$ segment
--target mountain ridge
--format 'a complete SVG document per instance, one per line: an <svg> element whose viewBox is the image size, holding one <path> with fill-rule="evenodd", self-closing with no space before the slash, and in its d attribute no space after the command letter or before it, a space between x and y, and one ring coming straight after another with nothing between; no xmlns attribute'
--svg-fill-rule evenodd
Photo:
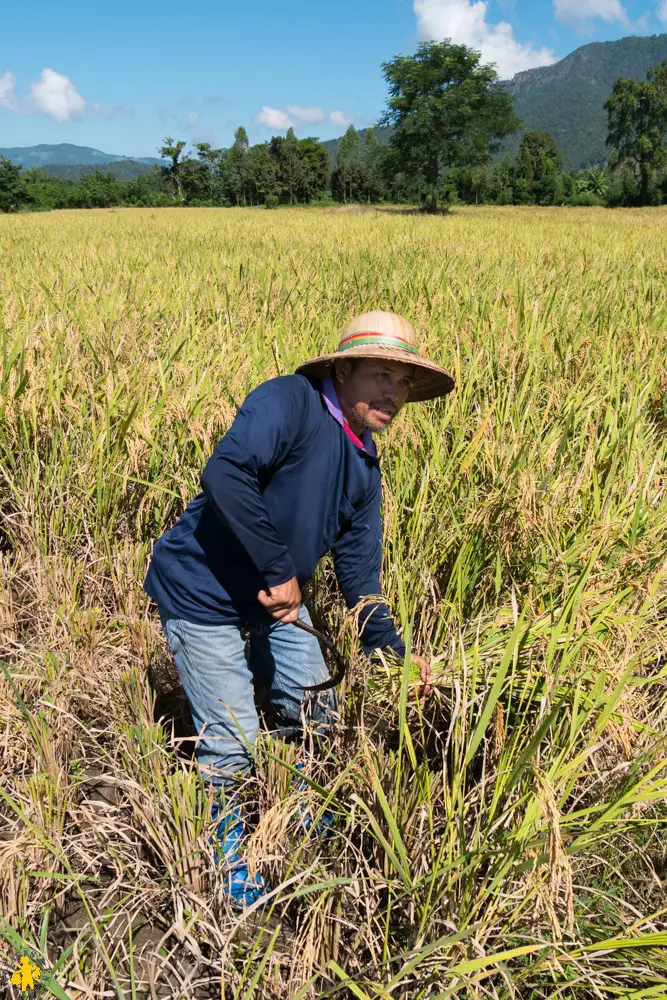
<svg viewBox="0 0 667 1000"><path fill-rule="evenodd" d="M565 168L571 170L603 163L609 154L606 145L607 122L603 105L617 77L644 78L648 69L667 59L667 32L658 35L630 36L611 42L592 42L578 48L554 64L522 71L503 84L515 94L515 110L524 123L524 130L536 129L550 131L563 158ZM113 172L113 163L126 174L131 163L148 167L166 162L154 157L131 157L121 154L108 154L91 147L63 143L53 145L43 144L27 147L0 147L0 155L26 168L46 167L55 175L72 176L74 167L77 174L100 166ZM336 166L336 151L340 138L324 140L332 167ZM520 141L520 133L503 144L500 156L514 153ZM375 127L381 145L388 143L392 131Z"/></svg>
<svg viewBox="0 0 667 1000"><path fill-rule="evenodd" d="M578 48L554 64L522 71L503 84L515 94L515 110L524 123L524 130L537 129L547 131L552 135L563 158L565 168L571 170L604 163L609 153L606 143L607 121L603 106L617 77L645 78L647 70L667 59L667 32L658 35L630 36L611 42L593 42ZM500 156L514 153L520 141L520 133L503 144ZM330 163L334 167L338 138L323 142L329 153ZM389 142L390 129L375 128L379 142L385 144ZM573 106L579 110L576 116L571 114Z"/></svg>
<svg viewBox="0 0 667 1000"><path fill-rule="evenodd" d="M26 168L58 165L95 166L127 161L148 165L160 165L166 161L152 157L131 157L126 155L105 153L93 147L76 145L69 143L41 144L24 147L0 147L0 155Z"/></svg>

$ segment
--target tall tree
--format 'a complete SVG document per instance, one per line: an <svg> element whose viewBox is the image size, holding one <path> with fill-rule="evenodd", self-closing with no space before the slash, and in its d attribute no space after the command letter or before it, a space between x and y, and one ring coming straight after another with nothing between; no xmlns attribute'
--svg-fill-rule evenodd
<svg viewBox="0 0 667 1000"><path fill-rule="evenodd" d="M656 173L667 161L667 145L665 138L667 131L667 60L659 66L648 71L646 80L642 81L620 78L615 81L610 98L605 103L608 120L608 131L607 144L618 150L618 164L631 163L636 172L639 185L639 199L641 204L646 204L649 200L651 185Z"/></svg>
<svg viewBox="0 0 667 1000"><path fill-rule="evenodd" d="M287 132L279 147L279 175L289 200L290 205L294 203L294 195L301 181L302 167L298 141L293 128L290 127Z"/></svg>
<svg viewBox="0 0 667 1000"><path fill-rule="evenodd" d="M514 172L514 167L508 155L494 165L491 172L489 187L490 195L495 203L502 205L512 204L513 200Z"/></svg>
<svg viewBox="0 0 667 1000"><path fill-rule="evenodd" d="M487 163L469 168L459 168L453 171L453 177L459 196L465 200L477 204L485 202L490 188L490 172Z"/></svg>
<svg viewBox="0 0 667 1000"><path fill-rule="evenodd" d="M211 201L215 200L216 173L219 167L222 151L222 149L212 148L210 143L206 142L200 142L195 144L200 162L208 169L209 195Z"/></svg>
<svg viewBox="0 0 667 1000"><path fill-rule="evenodd" d="M562 166L562 161L553 137L546 131L531 130L524 133L520 143L516 158L516 167L518 172L532 182L540 179L554 170L559 170Z"/></svg>
<svg viewBox="0 0 667 1000"><path fill-rule="evenodd" d="M105 208L114 206L120 203L122 196L122 185L112 173L103 172L99 170L94 170L81 176L75 184L70 193L69 203L72 207L89 208Z"/></svg>
<svg viewBox="0 0 667 1000"><path fill-rule="evenodd" d="M246 162L247 181L251 203L255 200L258 204L264 201L269 194L273 193L277 183L277 169L275 161L270 155L267 142L250 147L248 151Z"/></svg>
<svg viewBox="0 0 667 1000"><path fill-rule="evenodd" d="M11 212L16 211L29 199L21 175L21 166L14 164L10 160L0 157L0 212Z"/></svg>
<svg viewBox="0 0 667 1000"><path fill-rule="evenodd" d="M329 178L328 154L325 146L315 137L306 137L298 141L298 150L301 163L301 171L299 181L299 191L304 202L308 202L314 197L324 192Z"/></svg>
<svg viewBox="0 0 667 1000"><path fill-rule="evenodd" d="M227 181L237 205L245 204L246 198L246 163L249 146L247 131L241 126L235 130L233 145L225 153L225 170Z"/></svg>
<svg viewBox="0 0 667 1000"><path fill-rule="evenodd" d="M362 184L367 197L368 203L377 198L380 190L382 179L382 151L379 145L375 128L369 128L365 130L363 152L361 159L361 166Z"/></svg>
<svg viewBox="0 0 667 1000"><path fill-rule="evenodd" d="M438 178L443 167L470 166L488 162L489 154L497 149L502 138L516 131L521 126L513 110L513 96L501 85L493 65L480 64L480 54L464 45L456 45L446 41L421 43L413 56L397 56L382 67L390 92L382 124L395 125L391 143L400 153L403 162L423 172L430 186L430 210L436 211Z"/></svg>
<svg viewBox="0 0 667 1000"><path fill-rule="evenodd" d="M541 204L552 204L555 198L559 177L562 171L562 160L553 137L547 131L529 130L523 135L517 152L515 164L515 180L525 196L518 198L519 202L527 200Z"/></svg>
<svg viewBox="0 0 667 1000"><path fill-rule="evenodd" d="M176 141L171 137L164 137L162 146L158 150L161 156L171 160L171 166L163 168L164 173L170 180L176 192L179 201L183 202L183 190L181 178L183 160L181 160L181 155L187 143L181 140Z"/></svg>
<svg viewBox="0 0 667 1000"><path fill-rule="evenodd" d="M184 202L188 204L205 202L212 200L211 191L211 173L206 164L198 159L186 158L182 163L180 175Z"/></svg>
<svg viewBox="0 0 667 1000"><path fill-rule="evenodd" d="M348 193L351 201L353 197L353 188L358 183L360 172L360 135L351 123L339 142L337 150L337 168L340 182L342 186L344 203L346 202Z"/></svg>

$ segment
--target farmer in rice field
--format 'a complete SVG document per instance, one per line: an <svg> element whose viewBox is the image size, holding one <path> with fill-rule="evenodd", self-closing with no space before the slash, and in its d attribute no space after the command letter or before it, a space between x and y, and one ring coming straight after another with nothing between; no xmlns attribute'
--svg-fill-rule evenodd
<svg viewBox="0 0 667 1000"><path fill-rule="evenodd" d="M380 592L382 529L380 513L381 481L373 434L385 431L404 404L449 394L455 384L447 372L419 354L410 322L395 314L373 310L352 320L343 329L336 352L306 362L292 375L272 379L252 390L206 465L201 478L202 492L190 503L174 527L158 540L144 586L157 603L164 631L184 688L198 735L197 758L204 777L220 790L213 808L217 820L216 857L226 864L228 892L236 906L251 905L268 890L260 875L251 876L239 848L245 827L234 794L222 805L232 779L250 768L259 725L252 680L262 681L282 736L300 734L307 718L320 734L331 724L337 704L332 690L316 694L306 690L327 680L328 673L317 639L293 625L296 620L311 624L300 590L326 552L332 552L337 581L349 609ZM390 649L402 658L406 650L384 603L366 601L357 619L363 650ZM415 656L425 694L428 689L429 667L425 659Z"/></svg>

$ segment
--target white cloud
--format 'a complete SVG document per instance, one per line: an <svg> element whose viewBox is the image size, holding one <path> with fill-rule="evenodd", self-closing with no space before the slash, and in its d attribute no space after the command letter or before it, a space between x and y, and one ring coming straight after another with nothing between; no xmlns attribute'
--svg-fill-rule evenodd
<svg viewBox="0 0 667 1000"><path fill-rule="evenodd" d="M315 123L322 122L325 118L325 113L320 107L302 107L291 105L287 105L287 111L291 117L305 123Z"/></svg>
<svg viewBox="0 0 667 1000"><path fill-rule="evenodd" d="M132 107L128 105L104 106L96 102L88 105L77 91L73 83L66 77L46 67L42 72L39 81L33 83L29 89L29 97L19 97L16 93L16 83L14 75L7 70L0 78L0 107L21 114L36 114L41 113L49 115L59 122L65 122L73 115L98 116L109 120L119 115L132 114Z"/></svg>
<svg viewBox="0 0 667 1000"><path fill-rule="evenodd" d="M18 105L15 93L15 76L10 72L6 72L0 78L0 108L13 111L18 110Z"/></svg>
<svg viewBox="0 0 667 1000"><path fill-rule="evenodd" d="M562 22L580 22L591 19L599 19L609 23L618 22L627 27L630 27L630 20L624 7L620 0L553 0L556 18ZM667 0L662 1L667 8Z"/></svg>
<svg viewBox="0 0 667 1000"><path fill-rule="evenodd" d="M275 108L270 106L264 105L255 119L256 123L274 131L283 132L292 127L298 122L310 124L328 121L336 127L345 128L352 122L341 110L327 112L318 107L305 107L289 105L284 109Z"/></svg>
<svg viewBox="0 0 667 1000"><path fill-rule="evenodd" d="M30 93L39 111L49 115L59 122L65 122L74 114L82 113L86 107L85 102L71 81L66 77L48 68L42 70L39 82L31 84Z"/></svg>
<svg viewBox="0 0 667 1000"><path fill-rule="evenodd" d="M448 37L455 43L467 45L480 51L484 62L495 63L501 78L509 78L519 71L554 63L557 58L552 50L544 47L536 48L530 43L523 44L517 41L511 23L501 21L493 24L486 21L488 4L485 0L414 0L413 6L417 19L419 36L425 40L441 40ZM572 2L572 0L555 0L555 2Z"/></svg>
<svg viewBox="0 0 667 1000"><path fill-rule="evenodd" d="M285 131L293 125L294 121L285 111L267 106L263 106L256 119L258 123L270 129L281 131Z"/></svg>
<svg viewBox="0 0 667 1000"><path fill-rule="evenodd" d="M658 5L657 11L657 15L660 21L667 27L667 0L662 0Z"/></svg>
<svg viewBox="0 0 667 1000"><path fill-rule="evenodd" d="M346 127L352 122L341 110L334 110L329 114L329 119L332 124L341 127Z"/></svg>

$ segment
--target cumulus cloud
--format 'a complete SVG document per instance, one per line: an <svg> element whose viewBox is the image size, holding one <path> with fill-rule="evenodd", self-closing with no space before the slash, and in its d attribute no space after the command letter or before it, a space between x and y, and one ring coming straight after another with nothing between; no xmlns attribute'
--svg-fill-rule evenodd
<svg viewBox="0 0 667 1000"><path fill-rule="evenodd" d="M329 119L332 124L339 127L346 127L352 122L341 110L334 110L329 115Z"/></svg>
<svg viewBox="0 0 667 1000"><path fill-rule="evenodd" d="M352 120L339 110L328 112L318 107L287 105L285 110L264 105L255 119L256 123L274 131L283 132L299 122L306 124L329 122L334 126L343 128L348 126Z"/></svg>
<svg viewBox="0 0 667 1000"><path fill-rule="evenodd" d="M85 101L77 91L73 83L66 77L48 68L42 70L39 82L31 84L30 94L38 109L45 114L49 115L59 122L65 122L73 115L83 113L86 105Z"/></svg>
<svg viewBox="0 0 667 1000"><path fill-rule="evenodd" d="M667 0L662 0L658 5L657 11L657 15L660 21L667 27Z"/></svg>
<svg viewBox="0 0 667 1000"><path fill-rule="evenodd" d="M425 40L439 40L450 38L455 43L467 45L480 51L483 61L495 63L501 77L509 78L520 71L556 62L555 52L545 47L537 48L529 43L524 44L517 41L511 24L504 21L490 23L487 19L488 3L484 0L414 0L413 6L417 19L419 36ZM573 0L555 0L555 2L573 2Z"/></svg>
<svg viewBox="0 0 667 1000"><path fill-rule="evenodd" d="M18 109L15 91L15 78L13 74L7 71L0 78L0 108L4 108L7 110L14 111Z"/></svg>
<svg viewBox="0 0 667 1000"><path fill-rule="evenodd" d="M285 111L265 105L263 106L256 119L258 123L268 128L278 131L285 131L294 125L294 120Z"/></svg>
<svg viewBox="0 0 667 1000"><path fill-rule="evenodd" d="M7 71L0 78L0 108L22 114L47 114L59 122L65 122L73 116L98 116L110 119L122 114L132 114L132 107L127 105L103 106L96 102L87 104L70 79L46 67L42 72L39 80L31 84L27 96L19 97L16 92L16 81L14 75Z"/></svg>
<svg viewBox="0 0 667 1000"><path fill-rule="evenodd" d="M291 105L287 105L287 111L291 117L305 123L315 123L322 122L325 118L325 113L320 107L302 107Z"/></svg>
<svg viewBox="0 0 667 1000"><path fill-rule="evenodd" d="M609 23L618 22L626 27L630 27L630 20L626 10L620 0L553 0L555 13L558 20L571 23L581 22L592 19L599 19ZM667 8L667 0L662 1Z"/></svg>

